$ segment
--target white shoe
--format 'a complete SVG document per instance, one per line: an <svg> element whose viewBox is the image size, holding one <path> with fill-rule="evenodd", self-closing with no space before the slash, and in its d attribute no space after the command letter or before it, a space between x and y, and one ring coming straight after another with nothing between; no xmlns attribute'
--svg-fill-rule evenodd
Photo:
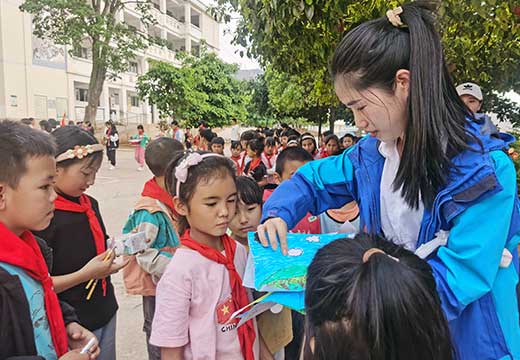
<svg viewBox="0 0 520 360"><path fill-rule="evenodd" d="M111 165L109 166L109 170L114 170L115 168L115 166Z"/></svg>
<svg viewBox="0 0 520 360"><path fill-rule="evenodd" d="M137 168L137 171L142 171L145 169L141 166Z"/></svg>

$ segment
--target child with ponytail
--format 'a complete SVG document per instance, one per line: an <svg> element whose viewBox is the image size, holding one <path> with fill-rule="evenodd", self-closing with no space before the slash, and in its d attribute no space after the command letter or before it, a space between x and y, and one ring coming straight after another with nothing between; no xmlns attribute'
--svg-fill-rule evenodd
<svg viewBox="0 0 520 360"><path fill-rule="evenodd" d="M248 360L259 359L259 344L255 320L250 320L237 329L238 320L228 321L233 312L247 305L250 301L249 294L241 284L247 257L246 249L225 233L236 211L237 193L235 181L235 170L231 160L214 153L189 152L176 155L166 170L165 179L167 190L173 198L174 207L179 216L178 222L181 244L157 285L156 298L156 314L153 321L150 343L161 348L162 359L243 359Z"/></svg>

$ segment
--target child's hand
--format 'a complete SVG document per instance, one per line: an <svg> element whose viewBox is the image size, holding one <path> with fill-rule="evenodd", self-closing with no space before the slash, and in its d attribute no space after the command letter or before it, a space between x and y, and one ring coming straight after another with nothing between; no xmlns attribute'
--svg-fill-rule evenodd
<svg viewBox="0 0 520 360"><path fill-rule="evenodd" d="M68 345L71 350L80 350L87 345L91 338L95 338L94 334L76 322L72 322L67 325L66 328L68 339ZM98 357L100 353L100 349L97 342L89 351L90 359L94 359Z"/></svg>
<svg viewBox="0 0 520 360"><path fill-rule="evenodd" d="M59 358L59 360L87 360L94 359L93 357L91 358L90 354L80 354L80 349L76 349L68 352Z"/></svg>
<svg viewBox="0 0 520 360"><path fill-rule="evenodd" d="M128 259L120 264L114 263L115 255L114 251L108 250L103 253L95 257L88 262L82 269L84 273L86 279L102 279L108 276L117 272L129 263L129 259ZM110 253L106 261L103 261L109 252Z"/></svg>

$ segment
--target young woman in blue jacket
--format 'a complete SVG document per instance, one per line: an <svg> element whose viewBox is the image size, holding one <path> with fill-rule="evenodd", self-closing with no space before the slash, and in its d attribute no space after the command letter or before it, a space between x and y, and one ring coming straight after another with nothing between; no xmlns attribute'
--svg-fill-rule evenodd
<svg viewBox="0 0 520 360"><path fill-rule="evenodd" d="M520 333L517 298L515 288L518 282L518 252L520 221L515 169L505 151L513 138L507 135L484 131L481 124L459 99L444 59L440 38L435 29L434 9L420 3L411 3L387 12L386 16L362 24L350 31L337 46L331 65L335 89L340 101L354 112L356 126L370 134L343 154L312 162L304 166L288 181L281 184L264 206L263 224L258 228L259 238L264 245L278 246L278 238L283 252L287 251L286 234L308 211L316 215L330 208L339 208L354 200L360 206L361 228L368 233L380 233L395 243L422 254L431 266L440 300L451 331L456 359L520 359Z"/></svg>

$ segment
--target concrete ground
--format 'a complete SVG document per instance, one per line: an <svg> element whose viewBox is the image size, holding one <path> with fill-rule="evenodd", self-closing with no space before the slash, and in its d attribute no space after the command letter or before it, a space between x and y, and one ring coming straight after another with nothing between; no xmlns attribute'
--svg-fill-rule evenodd
<svg viewBox="0 0 520 360"><path fill-rule="evenodd" d="M122 148L117 151L117 167L113 170L108 170L108 163L105 157L102 167L98 173L95 185L89 189L87 193L99 201L102 215L109 235L116 236L121 234L121 230L127 218L145 183L152 175L147 168L139 173L132 148ZM117 360L143 360L147 359L145 336L142 330L143 321L141 297L126 295L121 274L117 274L112 277L119 305L117 324Z"/></svg>

